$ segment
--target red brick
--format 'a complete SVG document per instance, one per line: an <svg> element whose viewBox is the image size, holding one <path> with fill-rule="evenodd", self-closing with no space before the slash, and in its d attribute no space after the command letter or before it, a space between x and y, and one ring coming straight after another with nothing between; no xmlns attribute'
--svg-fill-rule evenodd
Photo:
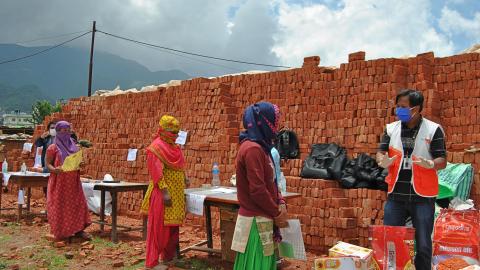
<svg viewBox="0 0 480 270"><path fill-rule="evenodd" d="M355 217L355 209L351 207L341 207L339 210L339 217L346 218L350 218Z"/></svg>

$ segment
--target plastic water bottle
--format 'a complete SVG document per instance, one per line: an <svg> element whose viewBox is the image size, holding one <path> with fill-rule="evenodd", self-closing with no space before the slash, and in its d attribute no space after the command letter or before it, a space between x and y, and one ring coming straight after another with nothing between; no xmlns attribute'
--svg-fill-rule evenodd
<svg viewBox="0 0 480 270"><path fill-rule="evenodd" d="M2 164L2 173L7 173L8 171L8 164L6 159L5 158Z"/></svg>
<svg viewBox="0 0 480 270"><path fill-rule="evenodd" d="M23 164L21 166L21 172L25 174L26 174L27 170L27 167L24 161Z"/></svg>
<svg viewBox="0 0 480 270"><path fill-rule="evenodd" d="M215 187L220 186L220 178L219 176L220 172L219 167L217 162L214 162L212 170L212 186Z"/></svg>
<svg viewBox="0 0 480 270"><path fill-rule="evenodd" d="M281 174L278 180L278 183L279 189L282 195L286 195L286 179L282 171Z"/></svg>

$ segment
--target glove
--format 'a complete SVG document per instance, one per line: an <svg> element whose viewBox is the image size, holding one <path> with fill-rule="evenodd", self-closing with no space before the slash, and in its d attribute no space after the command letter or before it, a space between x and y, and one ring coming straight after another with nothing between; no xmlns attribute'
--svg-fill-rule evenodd
<svg viewBox="0 0 480 270"><path fill-rule="evenodd" d="M429 169L433 169L435 165L433 161L432 160L428 160L424 158L420 157L419 156L418 160L414 160L413 163L424 168Z"/></svg>
<svg viewBox="0 0 480 270"><path fill-rule="evenodd" d="M395 156L394 156L391 158L388 157L388 154L384 155L383 156L383 157L379 159L378 165L383 168L386 169L391 166L391 164L395 161L397 157Z"/></svg>

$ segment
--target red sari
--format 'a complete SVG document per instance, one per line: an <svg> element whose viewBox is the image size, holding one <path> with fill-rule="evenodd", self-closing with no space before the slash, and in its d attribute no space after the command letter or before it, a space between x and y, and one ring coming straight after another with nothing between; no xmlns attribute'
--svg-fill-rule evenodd
<svg viewBox="0 0 480 270"><path fill-rule="evenodd" d="M51 232L57 239L67 238L83 230L91 224L90 218L86 201L81 184L79 170L72 172L66 172L58 174L52 173L50 175L48 184L47 203L48 222L50 226ZM60 152L54 143L48 147L46 154L49 159L54 160L54 167L62 166L61 161Z"/></svg>

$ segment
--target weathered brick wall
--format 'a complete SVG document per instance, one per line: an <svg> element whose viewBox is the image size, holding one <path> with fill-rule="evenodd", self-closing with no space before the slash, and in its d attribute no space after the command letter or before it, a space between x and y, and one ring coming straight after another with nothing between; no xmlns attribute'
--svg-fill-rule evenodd
<svg viewBox="0 0 480 270"><path fill-rule="evenodd" d="M380 191L349 190L337 199L325 197L329 191L323 187L338 188L334 182L307 180L300 181L298 176L302 166L302 161L308 154L310 145L314 143L335 142L345 146L350 156L362 152L374 154L386 123L394 121L394 98L399 89L409 87L423 91L426 97L424 115L442 124L447 134L448 161L473 163L475 167L475 182L471 197L479 204L480 200L480 153L464 153L464 148L480 143L480 65L479 54L467 54L436 59L432 52L405 59L386 58L365 61L365 52L349 54L349 61L334 69L319 66L320 57L306 57L303 67L291 70L248 75L228 76L212 79L198 78L182 82L179 86L160 88L156 91L114 96L72 99L64 108L63 113L51 117L69 119L80 137L91 140L95 145L86 155L86 172L96 178L101 178L106 173L111 173L115 178L140 182L148 181L144 149L150 142L157 129L160 116L166 113L174 114L181 121L183 129L189 131L189 141L184 151L188 164L187 173L195 187L210 181L212 165L214 161L220 162L221 178L225 184L235 170L234 165L243 108L254 102L265 100L278 104L282 112L284 125L295 130L300 140L301 158L282 164L284 172L288 177L288 190L303 192L304 198L291 203L290 213L302 220L307 245L322 251L339 239L355 239L361 244L366 244L368 225L382 222L383 215L382 204L386 195ZM121 199L121 211L126 214L136 215L141 202L141 194L124 194ZM140 149L136 162L126 162L127 150L130 146ZM202 220L188 216L194 224L201 224ZM39 126L36 130L36 135L44 128ZM347 205L336 205L348 201ZM349 210L338 208L354 208Z"/></svg>

